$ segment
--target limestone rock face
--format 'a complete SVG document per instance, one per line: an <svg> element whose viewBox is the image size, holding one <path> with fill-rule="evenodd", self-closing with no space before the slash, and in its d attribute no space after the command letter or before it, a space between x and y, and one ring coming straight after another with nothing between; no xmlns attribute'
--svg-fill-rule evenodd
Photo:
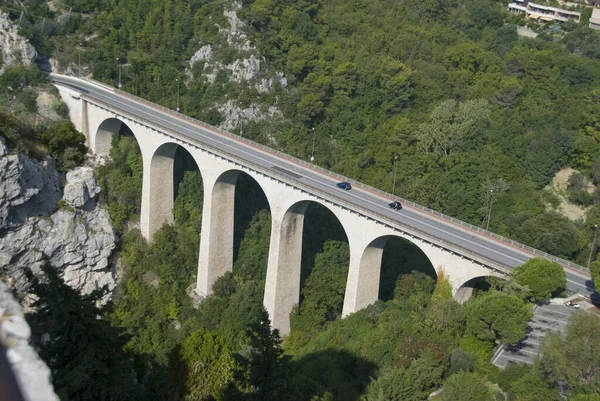
<svg viewBox="0 0 600 401"><path fill-rule="evenodd" d="M67 183L64 188L63 199L71 205L78 208L83 206L90 200L96 197L101 191L100 187L98 185L92 168L88 167L79 167L68 172L66 177Z"/></svg>
<svg viewBox="0 0 600 401"><path fill-rule="evenodd" d="M238 1L231 1L223 14L227 18L228 24L224 27L217 25L222 44L207 44L199 43L200 47L189 61L189 67L186 72L188 77L203 80L209 83L214 83L219 73L224 73L228 76L228 80L249 88L253 88L260 93L269 93L277 87L287 88L287 81L282 72L270 72L266 66L265 58L251 42L245 32L246 24L238 17L237 13L242 7L242 3ZM243 126L251 122L267 121L269 126L277 124L283 120L283 115L277 107L271 105L267 110L263 110L259 104L254 102L244 107L239 106L240 102L235 99L228 99L225 103L215 104L216 108L224 118L218 127L228 130L238 129L243 133ZM223 46L234 50L239 54L239 58L226 64L217 59L219 51ZM194 65L199 62L204 62L200 72Z"/></svg>
<svg viewBox="0 0 600 401"><path fill-rule="evenodd" d="M100 191L92 168L78 168L67 174L67 181L64 202L59 204L61 197L59 175L50 162L45 162L45 168L38 162L22 155L0 156L0 272L8 277L17 291L25 292L29 286L26 274L28 268L35 274L42 274L41 267L46 263L60 271L66 283L86 294L105 285L111 290L116 286L114 270L108 262L114 249L116 239L107 210L97 207L95 199Z"/></svg>
<svg viewBox="0 0 600 401"><path fill-rule="evenodd" d="M21 307L13 297L10 291L2 281L0 281L0 341L7 350L6 356L25 400L30 401L58 401L59 399L54 392L51 382L51 374L49 369L29 344L31 330L24 317Z"/></svg>
<svg viewBox="0 0 600 401"><path fill-rule="evenodd" d="M61 197L59 177L50 160L41 163L20 154L18 155L5 155L0 158L0 236L4 230L20 226L31 216L45 216L56 208L56 204Z"/></svg>
<svg viewBox="0 0 600 401"><path fill-rule="evenodd" d="M4 139L1 136L0 139L0 157L1 157L7 154L7 150Z"/></svg>
<svg viewBox="0 0 600 401"><path fill-rule="evenodd" d="M9 18L7 14L0 12L0 53L3 63L0 64L0 74L4 72L7 67L15 65L29 65L37 56L37 52L27 39L19 35L18 29Z"/></svg>

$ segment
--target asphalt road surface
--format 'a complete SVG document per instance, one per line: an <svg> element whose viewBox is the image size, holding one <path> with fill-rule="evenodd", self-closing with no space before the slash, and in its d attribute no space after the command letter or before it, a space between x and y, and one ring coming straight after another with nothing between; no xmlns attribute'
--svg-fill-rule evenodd
<svg viewBox="0 0 600 401"><path fill-rule="evenodd" d="M51 80L75 89L91 100L103 103L132 116L141 119L168 130L180 137L211 148L250 167L257 167L260 171L304 189L309 188L311 193L357 211L428 240L447 249L456 250L468 257L489 266L510 269L522 264L535 255L511 245L461 226L455 223L405 204L403 209L399 211L392 210L386 205L395 199L391 194L386 197L359 186L347 191L337 188L335 184L341 180L332 173L324 173L310 167L279 155L274 151L265 150L248 144L242 140L223 133L216 129L189 121L172 112L164 111L160 106L141 102L133 97L109 87L76 78L59 75L51 75ZM569 290L594 299L598 296L588 275L570 268L565 268Z"/></svg>

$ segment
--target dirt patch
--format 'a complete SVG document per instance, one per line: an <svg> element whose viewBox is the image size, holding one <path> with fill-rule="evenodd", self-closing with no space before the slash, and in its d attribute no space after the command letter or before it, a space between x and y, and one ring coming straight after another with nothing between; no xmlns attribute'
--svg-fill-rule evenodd
<svg viewBox="0 0 600 401"><path fill-rule="evenodd" d="M56 97L48 92L42 91L38 93L37 101L37 105L38 113L41 118L54 121L61 120L62 118L55 110L53 105L60 101Z"/></svg>
<svg viewBox="0 0 600 401"><path fill-rule="evenodd" d="M560 200L560 204L556 209L551 206L553 205L547 205L547 210L553 210L563 215L573 221L583 220L587 211L591 208L589 207L584 207L574 204L569 201L567 189L570 176L578 170L570 168L562 168L554 177L551 184L546 187L545 190L549 191L555 195ZM589 180L586 180L587 191L590 193L594 192L596 188Z"/></svg>

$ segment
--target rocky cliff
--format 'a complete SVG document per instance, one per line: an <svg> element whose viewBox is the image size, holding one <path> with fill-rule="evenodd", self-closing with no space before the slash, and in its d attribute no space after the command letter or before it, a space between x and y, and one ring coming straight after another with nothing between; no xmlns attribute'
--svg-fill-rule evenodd
<svg viewBox="0 0 600 401"><path fill-rule="evenodd" d="M21 307L11 294L9 289L0 280L0 345L6 349L6 357L15 376L25 401L59 401L58 397L54 394L51 382L51 374L49 369L29 344L31 333L30 327L25 320ZM5 367L0 365L0 369ZM7 382L2 384L6 386Z"/></svg>
<svg viewBox="0 0 600 401"><path fill-rule="evenodd" d="M28 268L35 274L41 274L41 267L46 263L60 271L66 283L84 293L88 293L106 285L111 291L115 286L115 275L109 262L116 240L107 211L97 206L96 198L100 191L92 168L80 167L68 173L63 196L61 192L59 176L50 159L42 163L22 155L9 155L0 137L0 273L17 291L24 292L29 287L25 274Z"/></svg>
<svg viewBox="0 0 600 401"><path fill-rule="evenodd" d="M9 20L8 15L0 11L0 74L3 73L6 68L13 65L29 65L37 57L37 53L34 47L30 44L28 40L18 34L18 28Z"/></svg>
<svg viewBox="0 0 600 401"><path fill-rule="evenodd" d="M265 59L251 43L245 32L246 24L236 15L242 6L241 2L233 1L228 5L229 9L223 11L228 23L225 28L215 24L218 28L220 40L215 43L199 43L200 47L190 59L187 73L188 77L211 83L214 83L219 73L223 73L227 75L229 81L238 84L243 87L251 88L259 93L270 93L276 85L282 88L287 88L287 80L281 72L270 72L266 66ZM226 130L240 129L243 136L244 123L265 121L272 125L283 120L283 116L280 110L274 105L266 107L254 101L245 106L241 106L238 99L229 99L223 103L215 106L223 117L220 127ZM223 63L214 55L224 48L231 49L237 52L240 58L230 63ZM194 64L199 62L203 63L201 74L194 76L193 71Z"/></svg>

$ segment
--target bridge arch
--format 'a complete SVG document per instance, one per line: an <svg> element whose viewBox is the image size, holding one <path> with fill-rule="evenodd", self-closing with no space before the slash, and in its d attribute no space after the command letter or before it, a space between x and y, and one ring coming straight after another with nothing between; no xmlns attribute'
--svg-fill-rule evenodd
<svg viewBox="0 0 600 401"><path fill-rule="evenodd" d="M307 221L306 217L310 210L311 205L317 205L325 209L338 222L347 243L348 240L347 230L337 210L318 200L312 199L301 199L293 202L280 210L278 214L273 216L268 270L267 275L267 284L265 288L265 306L271 318L273 327L278 328L282 334L287 334L290 329L290 313L295 306L300 304L303 279L303 255L304 235L307 223L323 223L315 221ZM340 315L342 311L342 305L340 305Z"/></svg>
<svg viewBox="0 0 600 401"><path fill-rule="evenodd" d="M390 241L400 241L413 253L417 255L424 261L420 268L436 279L439 273L435 265L420 246L407 238L394 232L390 232L371 239L356 240L354 244L350 243L353 249L350 268L352 272L352 277L348 282L347 294L352 294L345 299L344 316L366 307L378 299L385 298L389 299L394 289L396 280L400 276L399 271L392 275L394 283L382 282L383 259L384 250ZM409 265L408 273L412 270Z"/></svg>
<svg viewBox="0 0 600 401"><path fill-rule="evenodd" d="M93 145L93 153L99 156L108 156L112 145L112 141L115 136L120 137L118 136L129 134L135 137L139 147L140 142L135 133L125 122L117 118L112 117L103 120L93 134L94 138L91 142Z"/></svg>
<svg viewBox="0 0 600 401"><path fill-rule="evenodd" d="M200 172L200 177L202 177L201 171L197 162L186 147L173 142L165 142L158 146L153 153L150 160L150 168L146 170L149 176L145 179L149 186L147 191L149 195L148 211L149 215L148 224L148 239L151 240L154 234L165 224L173 224L174 220L173 209L178 186L183 177L184 170L196 170Z"/></svg>
<svg viewBox="0 0 600 401"><path fill-rule="evenodd" d="M378 238L371 242L364 252L363 259L370 253L379 251L378 242L384 242L379 264L380 268L378 295L378 299L385 301L392 299L397 282L403 275L411 273L415 271L423 273L429 276L437 282L438 272L429 258L421 248L414 242L400 235L387 235ZM361 264L366 261L361 260Z"/></svg>
<svg viewBox="0 0 600 401"><path fill-rule="evenodd" d="M197 290L200 295L207 295L211 293L214 282L225 273L233 270L235 252L237 248L235 228L236 222L236 209L245 197L235 193L241 178L241 180L251 181L256 184L254 188L264 196L266 206L271 210L271 202L269 198L269 194L260 180L240 169L232 168L219 168L213 164L206 169L204 200L201 239L198 272L198 283Z"/></svg>
<svg viewBox="0 0 600 401"><path fill-rule="evenodd" d="M489 274L491 275L483 275L474 277L468 280L461 285L456 291L454 295L455 300L459 302L459 303L463 303L470 299L473 294L473 291L477 289L487 291L492 287L492 285L489 280L494 279L505 281L508 279L499 275Z"/></svg>

